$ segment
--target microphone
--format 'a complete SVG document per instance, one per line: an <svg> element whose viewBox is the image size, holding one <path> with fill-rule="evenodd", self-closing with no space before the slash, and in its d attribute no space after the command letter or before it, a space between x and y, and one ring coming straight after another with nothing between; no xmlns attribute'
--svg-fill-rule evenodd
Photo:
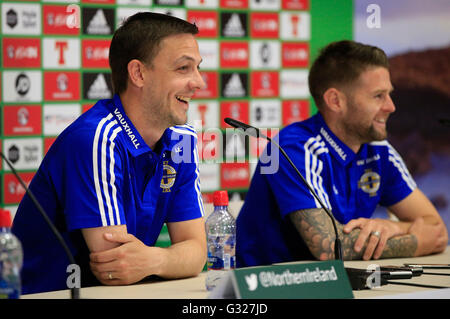
<svg viewBox="0 0 450 319"><path fill-rule="evenodd" d="M380 267L379 270L360 269L356 268L345 267L348 276L353 290L359 290L370 289L381 286L389 284L395 284L396 282L388 281L394 279L410 279L414 276L418 276L411 271L406 269L393 269L396 267L388 268ZM373 285L372 280L375 279L376 286Z"/></svg>
<svg viewBox="0 0 450 319"><path fill-rule="evenodd" d="M264 138L276 145L280 151L290 164L297 173L303 182L307 187L311 193L320 204L321 206L330 218L332 222L336 238L335 241L335 247L334 251L335 255L335 259L339 260L343 260L342 248L337 229L336 222L331 213L321 200L319 197L300 172L292 161L287 154L279 144L274 141L269 137L261 133L259 129L231 118L225 118L224 122L248 135L258 138Z"/></svg>
<svg viewBox="0 0 450 319"><path fill-rule="evenodd" d="M71 264L76 264L75 260L73 256L65 242L60 233L49 218L45 211L40 204L33 194L19 175L13 166L3 153L0 150L0 155L5 161L19 182L31 199L38 209L44 219L49 226L52 231L55 235L62 246L65 252L66 253ZM80 295L79 288L73 287L71 290L71 299L79 299Z"/></svg>

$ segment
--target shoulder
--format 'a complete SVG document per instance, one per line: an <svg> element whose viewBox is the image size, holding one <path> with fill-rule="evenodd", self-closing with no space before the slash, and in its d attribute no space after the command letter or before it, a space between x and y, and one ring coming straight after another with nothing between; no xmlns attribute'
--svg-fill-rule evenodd
<svg viewBox="0 0 450 319"><path fill-rule="evenodd" d="M171 136L180 134L192 136L193 138L197 139L197 135L195 130L193 126L186 124L184 125L180 125L169 127L169 128L171 135Z"/></svg>
<svg viewBox="0 0 450 319"><path fill-rule="evenodd" d="M382 141L376 141L368 143L368 147L374 152L376 153L380 153L381 155L385 155L385 159L401 158L401 156L400 155L387 139Z"/></svg>
<svg viewBox="0 0 450 319"><path fill-rule="evenodd" d="M103 139L110 139L113 134L116 136L121 129L110 110L101 106L100 102L79 117L60 134L55 142L55 148L64 148L72 152L75 151L85 151L88 149L92 149L94 143L101 144Z"/></svg>
<svg viewBox="0 0 450 319"><path fill-rule="evenodd" d="M293 123L285 127L280 131L278 136L279 142L283 147L302 146L313 144L316 142L319 142L320 138L318 137L319 133L315 125L314 116L304 121L298 122Z"/></svg>

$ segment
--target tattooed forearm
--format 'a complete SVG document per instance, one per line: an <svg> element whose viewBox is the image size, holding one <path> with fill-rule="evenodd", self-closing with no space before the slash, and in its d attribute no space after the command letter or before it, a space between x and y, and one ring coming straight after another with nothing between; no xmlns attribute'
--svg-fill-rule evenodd
<svg viewBox="0 0 450 319"><path fill-rule="evenodd" d="M406 234L408 235L404 235L390 238L387 242L382 254L380 258L386 258L407 257L413 257L418 245L416 236L411 234Z"/></svg>
<svg viewBox="0 0 450 319"><path fill-rule="evenodd" d="M290 216L291 220L314 256L320 260L334 259L334 250L335 234L332 222L326 212L321 209L309 209L293 212ZM404 235L402 236L393 237L388 240L380 258L409 257L413 256L417 248L417 238L413 235ZM353 249L361 229L355 229L349 233L343 233L343 225L336 221L337 228L342 247L343 256L344 260L358 260L362 259L366 246L367 242L362 249L358 253Z"/></svg>

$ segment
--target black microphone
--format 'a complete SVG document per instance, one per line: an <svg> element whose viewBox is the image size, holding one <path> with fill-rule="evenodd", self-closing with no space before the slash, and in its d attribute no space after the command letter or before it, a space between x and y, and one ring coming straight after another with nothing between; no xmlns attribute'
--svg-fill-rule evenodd
<svg viewBox="0 0 450 319"><path fill-rule="evenodd" d="M66 253L71 264L76 264L75 260L67 245L62 237L60 233L49 218L45 211L40 204L33 194L19 175L13 166L3 153L0 150L0 156L4 159L11 170L19 182L31 199L38 209L42 216L53 232L62 246ZM79 299L80 295L79 288L73 287L71 290L71 299Z"/></svg>
<svg viewBox="0 0 450 319"><path fill-rule="evenodd" d="M410 279L414 276L413 272L406 269L401 270L397 269L393 270L383 270L383 266L377 270L363 269L345 267L345 269L352 287L352 290L361 290L370 289L392 283L396 283L388 280L397 279ZM375 278L375 283L371 282Z"/></svg>
<svg viewBox="0 0 450 319"><path fill-rule="evenodd" d="M320 204L330 218L333 225L336 238L335 241L335 247L334 251L335 255L335 259L339 260L343 260L342 248L337 229L336 222L331 213L326 207L318 196L313 189L305 179L292 161L287 154L279 144L274 141L269 137L261 133L259 129L231 118L225 118L224 122L248 135L258 138L264 138L276 145L283 155L294 169L302 180L309 190Z"/></svg>

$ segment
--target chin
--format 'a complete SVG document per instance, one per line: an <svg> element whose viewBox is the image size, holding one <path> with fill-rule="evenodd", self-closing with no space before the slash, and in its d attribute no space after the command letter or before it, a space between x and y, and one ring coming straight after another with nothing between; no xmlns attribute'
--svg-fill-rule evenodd
<svg viewBox="0 0 450 319"><path fill-rule="evenodd" d="M185 125L187 122L187 117L185 116L186 117L182 117L174 118L172 122L174 124L171 126L180 125Z"/></svg>
<svg viewBox="0 0 450 319"><path fill-rule="evenodd" d="M372 142L373 141L382 141L387 139L387 133L385 132L378 132L374 131L370 134Z"/></svg>

